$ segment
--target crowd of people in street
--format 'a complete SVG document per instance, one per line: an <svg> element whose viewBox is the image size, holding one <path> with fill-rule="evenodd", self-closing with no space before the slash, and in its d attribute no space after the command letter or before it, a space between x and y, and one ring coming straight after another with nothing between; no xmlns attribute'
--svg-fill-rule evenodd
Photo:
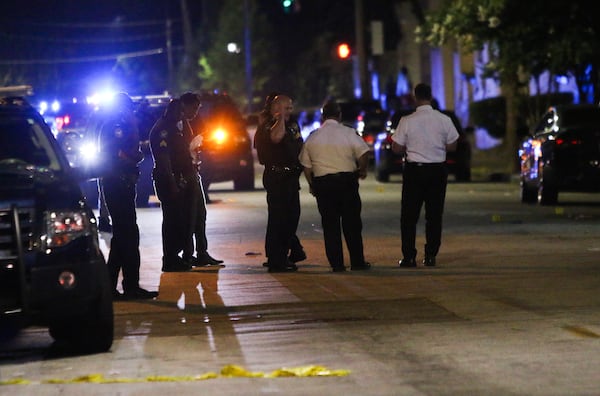
<svg viewBox="0 0 600 396"><path fill-rule="evenodd" d="M322 125L303 140L298 123L292 119L293 101L289 95L273 91L266 99L254 139L258 160L264 167L262 182L266 192L267 222L264 247L267 260L263 265L272 273L297 271L299 262L306 260L307 255L297 235L297 230L301 214L299 177L303 174L316 201L322 224L325 252L332 272L344 272L348 268L344 261L342 235L345 241L352 271L370 270L371 265L364 257L359 181L367 177L369 147L354 129L342 124L340 106L332 99L322 106ZM164 113L152 127L149 134L150 148L154 160L153 179L155 191L162 210L162 272L186 272L195 267L223 265L223 261L212 257L208 252L206 229L206 200L199 171L198 153L202 150L202 131L194 131L189 122L197 116L201 103L198 94L187 92L170 101ZM420 83L413 89L417 107L414 113L401 119L393 138L393 150L406 155L402 190L401 223L402 258L398 267L416 267L416 227L423 204L425 207L426 237L423 262L424 266L434 266L441 243L443 210L448 173L445 164L446 152L455 150L458 134L449 117L431 107L432 95L431 86ZM114 291L114 299L149 299L157 297L158 292L148 291L139 286L140 253L139 248L139 231L136 218L135 186L139 175L138 163L143 159L139 144L139 134L134 117L134 103L126 93L119 93L115 99L115 108L102 127L100 135L100 149L107 161L99 185L103 200L112 220L112 236L107 264ZM121 272L123 294L116 287Z"/></svg>

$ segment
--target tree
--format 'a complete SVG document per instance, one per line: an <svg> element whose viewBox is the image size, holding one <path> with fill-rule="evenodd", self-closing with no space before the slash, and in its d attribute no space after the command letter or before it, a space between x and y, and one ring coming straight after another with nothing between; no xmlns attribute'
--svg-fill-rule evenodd
<svg viewBox="0 0 600 396"><path fill-rule="evenodd" d="M528 94L528 83L531 77L539 76L545 69L556 74L570 72L576 73L585 65L590 65L597 70L600 51L598 26L591 11L594 7L594 0L558 0L550 2L543 0L445 0L440 8L426 15L426 20L417 33L419 38L435 46L456 42L460 51L466 53L482 50L487 44L491 53L490 61L486 68L490 75L499 79L507 105L504 147L507 155L513 158L517 150L516 125L518 100ZM508 161L511 171L515 171L516 161Z"/></svg>
<svg viewBox="0 0 600 396"><path fill-rule="evenodd" d="M225 91L239 103L247 103L246 93L245 60L244 53L247 49L244 45L244 1L227 0L222 3L221 11L219 15L217 29L210 33L211 44L206 52L200 55L197 61L198 67L198 74L203 89ZM272 74L274 65L269 60L269 51L270 45L266 39L271 37L269 25L263 14L258 12L253 1L248 1L250 8L250 21L252 41L251 50L253 86L254 93L260 93ZM227 50L229 44L235 43L238 49ZM263 100L255 96L254 101Z"/></svg>

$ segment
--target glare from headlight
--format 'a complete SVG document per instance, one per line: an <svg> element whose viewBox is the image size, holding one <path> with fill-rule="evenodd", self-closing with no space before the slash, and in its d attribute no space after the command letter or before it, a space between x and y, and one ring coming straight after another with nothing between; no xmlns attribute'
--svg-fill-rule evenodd
<svg viewBox="0 0 600 396"><path fill-rule="evenodd" d="M212 134L212 139L215 143L220 144L221 144L226 140L227 134L226 130L222 128L217 128L219 129L214 130Z"/></svg>
<svg viewBox="0 0 600 396"><path fill-rule="evenodd" d="M96 159L98 155L98 151L96 145L93 143L86 143L81 145L80 150L80 154L84 162L92 162Z"/></svg>

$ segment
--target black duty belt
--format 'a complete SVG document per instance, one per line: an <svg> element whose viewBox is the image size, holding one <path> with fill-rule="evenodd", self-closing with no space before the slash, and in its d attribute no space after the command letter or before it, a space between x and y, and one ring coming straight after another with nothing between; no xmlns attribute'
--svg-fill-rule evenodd
<svg viewBox="0 0 600 396"><path fill-rule="evenodd" d="M404 163L408 166L423 167L435 167L444 166L445 164L445 162L434 162L430 163L418 162L408 162Z"/></svg>
<svg viewBox="0 0 600 396"><path fill-rule="evenodd" d="M285 166L271 165L273 166L268 166L267 169L273 172L281 173L292 172L296 172L301 170L303 168L301 168L297 166Z"/></svg>
<svg viewBox="0 0 600 396"><path fill-rule="evenodd" d="M321 176L315 177L315 179L324 180L331 179L335 179L353 177L357 177L358 173L356 172L340 172L336 173L332 173Z"/></svg>

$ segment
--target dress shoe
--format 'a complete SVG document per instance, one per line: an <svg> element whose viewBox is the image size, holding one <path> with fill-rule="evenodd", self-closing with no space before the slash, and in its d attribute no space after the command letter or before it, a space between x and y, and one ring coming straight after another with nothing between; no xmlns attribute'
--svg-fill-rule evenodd
<svg viewBox="0 0 600 396"><path fill-rule="evenodd" d="M120 301L124 299L124 295L117 290L115 290L117 289L113 290L113 301Z"/></svg>
<svg viewBox="0 0 600 396"><path fill-rule="evenodd" d="M193 267L214 266L221 265L225 261L217 259L216 259L211 256L207 253L204 254L197 257L191 257L188 261L191 265Z"/></svg>
<svg viewBox="0 0 600 396"><path fill-rule="evenodd" d="M371 268L371 264L368 262L366 262L361 265L350 266L352 271L369 270Z"/></svg>
<svg viewBox="0 0 600 396"><path fill-rule="evenodd" d="M426 266L432 267L436 265L436 260L435 256L425 256L424 261L423 259L423 264Z"/></svg>
<svg viewBox="0 0 600 396"><path fill-rule="evenodd" d="M408 268L417 267L416 262L414 258L410 259L403 258L403 259L399 261L399 266L402 268Z"/></svg>
<svg viewBox="0 0 600 396"><path fill-rule="evenodd" d="M346 271L346 267L344 266L335 266L337 267L332 267L332 272L344 272Z"/></svg>
<svg viewBox="0 0 600 396"><path fill-rule="evenodd" d="M295 263L306 260L307 256L304 250L300 250L296 251L292 251L289 256L289 261Z"/></svg>
<svg viewBox="0 0 600 396"><path fill-rule="evenodd" d="M188 262L178 257L177 259L173 260L167 260L166 262L163 258L162 272L185 272L190 271L192 267Z"/></svg>
<svg viewBox="0 0 600 396"><path fill-rule="evenodd" d="M295 272L299 269L298 268L295 264L289 261L288 261L281 264L272 263L268 263L268 272L270 273L291 272Z"/></svg>
<svg viewBox="0 0 600 396"><path fill-rule="evenodd" d="M123 294L123 299L128 300L139 300L152 299L157 297L158 296L158 292L154 291L149 291L139 287L132 290L125 290Z"/></svg>
<svg viewBox="0 0 600 396"><path fill-rule="evenodd" d="M278 273L295 272L298 270L298 266L270 266L268 270L269 273Z"/></svg>

